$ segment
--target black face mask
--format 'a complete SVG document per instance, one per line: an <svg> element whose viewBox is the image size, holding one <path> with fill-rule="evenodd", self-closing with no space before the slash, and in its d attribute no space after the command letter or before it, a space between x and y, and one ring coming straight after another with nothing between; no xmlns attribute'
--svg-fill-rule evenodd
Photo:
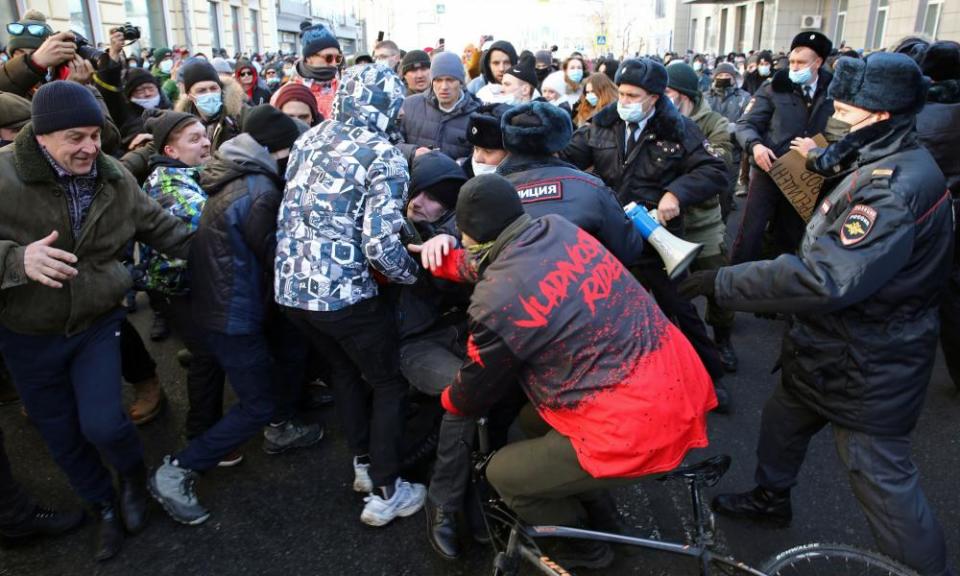
<svg viewBox="0 0 960 576"><path fill-rule="evenodd" d="M726 89L732 87L733 84L731 78L720 78L715 80L715 86L719 89Z"/></svg>
<svg viewBox="0 0 960 576"><path fill-rule="evenodd" d="M333 79L336 75L338 68L333 66L312 66L303 62L301 65L307 77L314 80L323 81L328 81Z"/></svg>
<svg viewBox="0 0 960 576"><path fill-rule="evenodd" d="M542 83L545 78L552 72L551 68L547 67L541 69L539 68L535 70L538 81L538 83Z"/></svg>

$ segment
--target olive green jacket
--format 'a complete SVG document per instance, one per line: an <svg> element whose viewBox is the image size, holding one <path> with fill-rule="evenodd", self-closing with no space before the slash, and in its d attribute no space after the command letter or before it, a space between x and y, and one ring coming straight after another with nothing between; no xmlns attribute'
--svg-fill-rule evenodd
<svg viewBox="0 0 960 576"><path fill-rule="evenodd" d="M0 325L17 333L37 335L75 335L117 307L132 283L130 274L120 261L131 238L145 243L168 255L186 259L192 234L185 224L167 212L141 190L133 176L116 160L102 153L97 158L97 189L78 238L73 237L66 197L37 142L32 127L29 123L20 131L13 144L0 150L0 306ZM27 279L24 268L25 246L49 235L54 229L60 234L53 246L76 255L78 275L57 290Z"/></svg>
<svg viewBox="0 0 960 576"><path fill-rule="evenodd" d="M715 196L702 203L687 208L685 223L685 239L692 242L702 243L704 247L700 254L701 259L721 254L725 230L720 207L719 196ZM696 123L706 138L709 146L705 146L707 151L724 161L727 171L731 170L733 145L728 128L728 121L720 114L711 110L705 98L701 98L700 102L694 107L689 118Z"/></svg>

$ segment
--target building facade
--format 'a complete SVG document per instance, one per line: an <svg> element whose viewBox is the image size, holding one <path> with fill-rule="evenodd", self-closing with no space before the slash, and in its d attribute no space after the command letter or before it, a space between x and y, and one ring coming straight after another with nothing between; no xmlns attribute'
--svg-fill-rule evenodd
<svg viewBox="0 0 960 576"><path fill-rule="evenodd" d="M314 23L324 23L337 37L343 53L348 59L360 53L368 53L368 44L363 20L358 19L356 7L353 2L328 0L277 0L276 9L277 21L278 47L285 54L298 54L301 47L299 36L301 22L308 20Z"/></svg>
<svg viewBox="0 0 960 576"><path fill-rule="evenodd" d="M185 46L192 52L210 53L213 48L224 48L231 57L238 53L250 54L276 50L278 46L275 0L0 0L0 17L5 23L18 20L28 9L38 10L46 15L48 22L55 31L72 30L84 35L94 45L108 42L110 30L126 22L139 26L141 30L141 40L132 47L148 48ZM0 42L7 43L5 26L0 33Z"/></svg>

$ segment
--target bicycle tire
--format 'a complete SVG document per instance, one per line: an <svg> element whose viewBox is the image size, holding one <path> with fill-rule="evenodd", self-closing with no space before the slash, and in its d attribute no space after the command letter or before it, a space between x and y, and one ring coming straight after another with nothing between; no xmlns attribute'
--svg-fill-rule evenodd
<svg viewBox="0 0 960 576"><path fill-rule="evenodd" d="M812 575L847 576L917 576L916 572L881 554L847 545L830 543L812 543L795 547L782 552L766 562L762 571L771 576L801 576Z"/></svg>

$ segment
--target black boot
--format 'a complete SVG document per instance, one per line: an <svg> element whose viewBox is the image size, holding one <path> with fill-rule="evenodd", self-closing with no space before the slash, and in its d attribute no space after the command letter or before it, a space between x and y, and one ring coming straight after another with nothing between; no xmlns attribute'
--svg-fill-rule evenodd
<svg viewBox="0 0 960 576"><path fill-rule="evenodd" d="M714 327L714 339L724 370L729 373L736 373L738 366L738 358L731 342L731 332L729 328L724 328Z"/></svg>
<svg viewBox="0 0 960 576"><path fill-rule="evenodd" d="M792 511L789 490L777 493L758 486L751 491L737 494L721 494L716 496L712 503L712 507L715 512L728 516L768 522L781 526L788 526L792 518Z"/></svg>
<svg viewBox="0 0 960 576"><path fill-rule="evenodd" d="M719 379L715 379L714 382L715 393L717 398L718 404L713 411L719 414L729 414L731 401L730 395L724 383Z"/></svg>
<svg viewBox="0 0 960 576"><path fill-rule="evenodd" d="M151 340L156 342L165 340L169 337L170 333L166 317L161 313L155 312L153 322L151 327L150 336Z"/></svg>
<svg viewBox="0 0 960 576"><path fill-rule="evenodd" d="M129 473L120 476L120 511L125 529L131 534L136 534L142 531L147 522L148 513L147 471L144 464L140 463L134 470Z"/></svg>
<svg viewBox="0 0 960 576"><path fill-rule="evenodd" d="M54 536L66 533L83 523L84 515L82 511L58 511L37 505L29 516L17 525L0 526L0 536L9 539L16 540L30 538L36 536Z"/></svg>
<svg viewBox="0 0 960 576"><path fill-rule="evenodd" d="M436 552L446 560L457 560L460 555L460 548L458 539L456 518L454 514L444 512L442 508L433 505L428 498L426 502L426 513L428 525L428 539Z"/></svg>
<svg viewBox="0 0 960 576"><path fill-rule="evenodd" d="M117 506L111 502L96 506L95 515L99 522L96 542L95 557L96 561L105 561L117 555L121 549L124 537L124 530Z"/></svg>
<svg viewBox="0 0 960 576"><path fill-rule="evenodd" d="M604 542L592 540L566 539L560 539L550 548L551 554L551 559L564 568L582 568L596 570L609 567L614 561L614 553L610 545Z"/></svg>

